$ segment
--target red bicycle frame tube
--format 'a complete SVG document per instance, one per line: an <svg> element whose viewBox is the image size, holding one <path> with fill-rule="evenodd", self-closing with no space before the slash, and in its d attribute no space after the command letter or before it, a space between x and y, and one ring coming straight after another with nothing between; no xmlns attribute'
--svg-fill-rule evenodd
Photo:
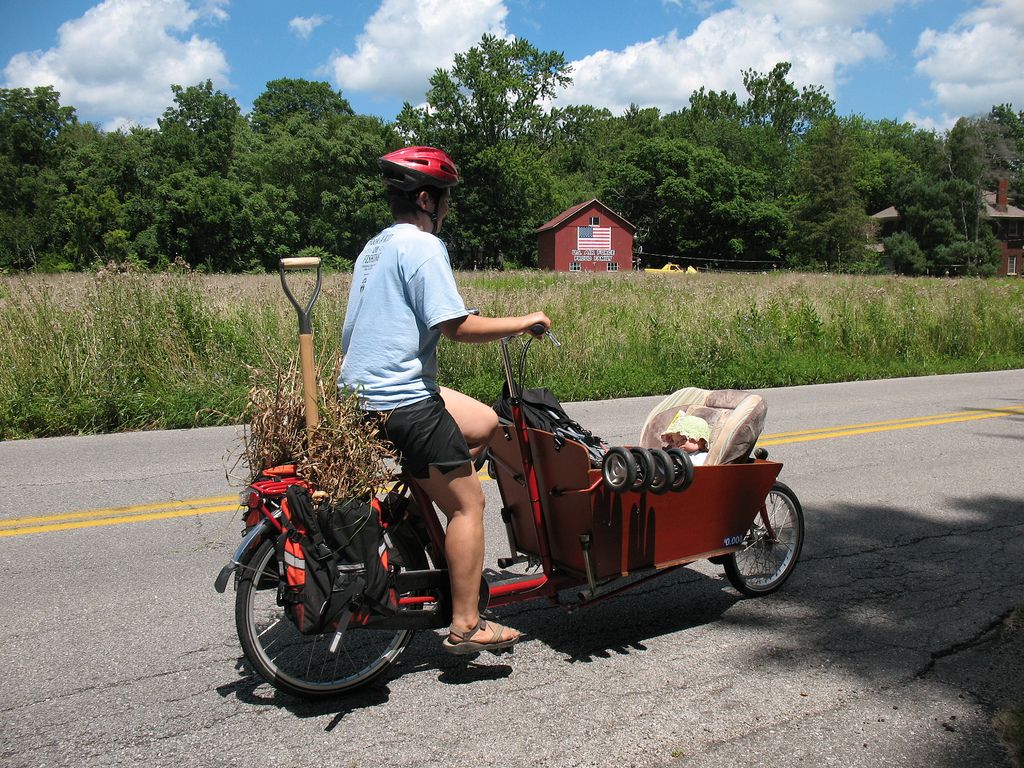
<svg viewBox="0 0 1024 768"><path fill-rule="evenodd" d="M524 474L529 495L531 508L537 533L538 547L544 573L548 578L553 570L549 544L540 498L540 491L526 424L521 405L521 389L515 381L508 346L511 338L505 338L500 341L501 347L503 367L509 392L514 427L520 444Z"/></svg>

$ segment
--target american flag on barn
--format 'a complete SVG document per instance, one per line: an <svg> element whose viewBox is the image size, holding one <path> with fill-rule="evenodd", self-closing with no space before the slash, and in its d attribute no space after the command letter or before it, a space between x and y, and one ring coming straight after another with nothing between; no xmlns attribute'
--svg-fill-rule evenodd
<svg viewBox="0 0 1024 768"><path fill-rule="evenodd" d="M542 269L583 272L613 272L628 271L634 268L633 239L636 227L598 199L591 199L564 210L538 228L538 266Z"/></svg>
<svg viewBox="0 0 1024 768"><path fill-rule="evenodd" d="M579 226L577 229L577 248L581 250L586 249L611 249L611 227L591 226Z"/></svg>

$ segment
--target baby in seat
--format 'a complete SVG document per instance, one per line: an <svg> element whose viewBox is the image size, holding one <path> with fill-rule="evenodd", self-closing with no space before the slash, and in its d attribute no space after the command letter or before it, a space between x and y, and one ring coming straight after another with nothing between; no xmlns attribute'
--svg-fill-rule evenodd
<svg viewBox="0 0 1024 768"><path fill-rule="evenodd" d="M675 415L673 419L660 436L664 448L676 447L687 453L694 467L705 464L710 446L711 431L709 423L705 419L692 415L686 415L684 411L680 410Z"/></svg>

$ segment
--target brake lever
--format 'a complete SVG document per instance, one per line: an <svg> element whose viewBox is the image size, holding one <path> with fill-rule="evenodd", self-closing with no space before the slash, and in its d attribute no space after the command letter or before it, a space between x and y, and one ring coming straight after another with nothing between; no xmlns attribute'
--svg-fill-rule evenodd
<svg viewBox="0 0 1024 768"><path fill-rule="evenodd" d="M557 347L561 347L561 344L557 338L549 328L545 329L542 323L536 323L527 330L533 337L538 338L545 336Z"/></svg>

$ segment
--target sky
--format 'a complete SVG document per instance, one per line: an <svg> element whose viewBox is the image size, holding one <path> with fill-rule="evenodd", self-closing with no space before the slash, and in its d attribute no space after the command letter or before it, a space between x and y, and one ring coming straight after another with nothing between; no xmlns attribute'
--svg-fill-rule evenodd
<svg viewBox="0 0 1024 768"><path fill-rule="evenodd" d="M216 88L234 97L245 113L270 80L285 77L327 81L347 98L356 112L393 120L405 102L420 105L436 68L451 68L455 55L476 45L483 34L526 40L541 51L559 51L572 66L573 83L554 100L555 107L578 103L606 107L618 115L631 104L671 111L687 107L690 94L701 87L744 95L742 71L769 72L778 61L791 61L790 80L799 86L823 85L841 114L911 122L924 129L948 130L960 116L984 114L995 104L1008 103L1024 111L1024 0L4 0L0 9L0 87L54 86L82 119L112 130L135 124L151 126L173 102L171 83L186 86L211 80Z"/></svg>

